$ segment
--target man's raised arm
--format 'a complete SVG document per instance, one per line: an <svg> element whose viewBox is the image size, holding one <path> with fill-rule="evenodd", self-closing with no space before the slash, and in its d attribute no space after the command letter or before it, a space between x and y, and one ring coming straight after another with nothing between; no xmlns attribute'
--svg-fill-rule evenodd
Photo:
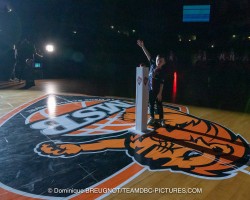
<svg viewBox="0 0 250 200"><path fill-rule="evenodd" d="M144 43L143 41L139 40L137 40L138 47L139 46L140 46L145 54L148 60L150 61L151 60L151 56L147 49L145 48Z"/></svg>

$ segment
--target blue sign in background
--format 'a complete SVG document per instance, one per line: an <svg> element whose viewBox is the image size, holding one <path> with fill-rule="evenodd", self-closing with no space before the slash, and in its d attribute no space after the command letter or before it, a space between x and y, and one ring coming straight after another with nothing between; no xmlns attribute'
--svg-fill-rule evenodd
<svg viewBox="0 0 250 200"><path fill-rule="evenodd" d="M188 5L190 6L185 5L184 7L183 5L183 22L209 22L210 20L210 5Z"/></svg>

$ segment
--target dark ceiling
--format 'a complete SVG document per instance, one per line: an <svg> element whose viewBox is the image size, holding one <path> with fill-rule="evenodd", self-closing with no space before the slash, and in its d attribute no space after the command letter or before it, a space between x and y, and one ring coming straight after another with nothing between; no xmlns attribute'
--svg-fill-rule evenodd
<svg viewBox="0 0 250 200"><path fill-rule="evenodd" d="M178 41L177 35L188 37L191 35L197 35L201 42L206 43L216 40L220 41L234 34L241 34L244 38L249 34L250 28L250 0L222 0L218 1L198 0L182 0L178 1L174 0L84 0L0 0L0 45L4 48L9 48L23 37L28 38L38 45L43 44L46 40L54 41L63 45L73 46L80 49L84 43L86 49L94 43L105 43L109 42L113 43L122 42L126 44L128 40L133 42L139 38L149 41L153 44L165 42L174 47ZM183 5L194 5L197 4L211 4L211 15L209 23L182 23L182 9ZM115 37L124 37L121 41Z"/></svg>

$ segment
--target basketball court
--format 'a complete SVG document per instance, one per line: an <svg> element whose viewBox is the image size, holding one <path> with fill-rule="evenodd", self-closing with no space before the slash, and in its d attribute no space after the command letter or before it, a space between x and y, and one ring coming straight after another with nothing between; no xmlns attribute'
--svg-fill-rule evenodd
<svg viewBox="0 0 250 200"><path fill-rule="evenodd" d="M145 134L137 134L132 131L135 126L135 100L126 98L84 95L76 92L70 93L66 87L73 87L59 81L38 81L36 87L28 90L22 90L20 85L2 90L0 94L1 103L0 110L1 156L0 168L1 172L0 181L0 199L122 199L248 199L250 179L249 154L249 145L250 115L241 113L184 105L164 103L164 116L167 126L146 127L151 130Z"/></svg>

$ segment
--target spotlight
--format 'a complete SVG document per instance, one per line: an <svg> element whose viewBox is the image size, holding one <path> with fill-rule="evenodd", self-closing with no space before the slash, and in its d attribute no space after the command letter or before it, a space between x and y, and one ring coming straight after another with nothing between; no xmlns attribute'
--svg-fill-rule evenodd
<svg viewBox="0 0 250 200"><path fill-rule="evenodd" d="M3 1L0 1L0 12L4 13L8 13L12 12L12 11L11 4L10 6L7 2Z"/></svg>
<svg viewBox="0 0 250 200"><path fill-rule="evenodd" d="M54 45L50 44L47 44L45 48L47 52L52 53L50 52L54 52Z"/></svg>

